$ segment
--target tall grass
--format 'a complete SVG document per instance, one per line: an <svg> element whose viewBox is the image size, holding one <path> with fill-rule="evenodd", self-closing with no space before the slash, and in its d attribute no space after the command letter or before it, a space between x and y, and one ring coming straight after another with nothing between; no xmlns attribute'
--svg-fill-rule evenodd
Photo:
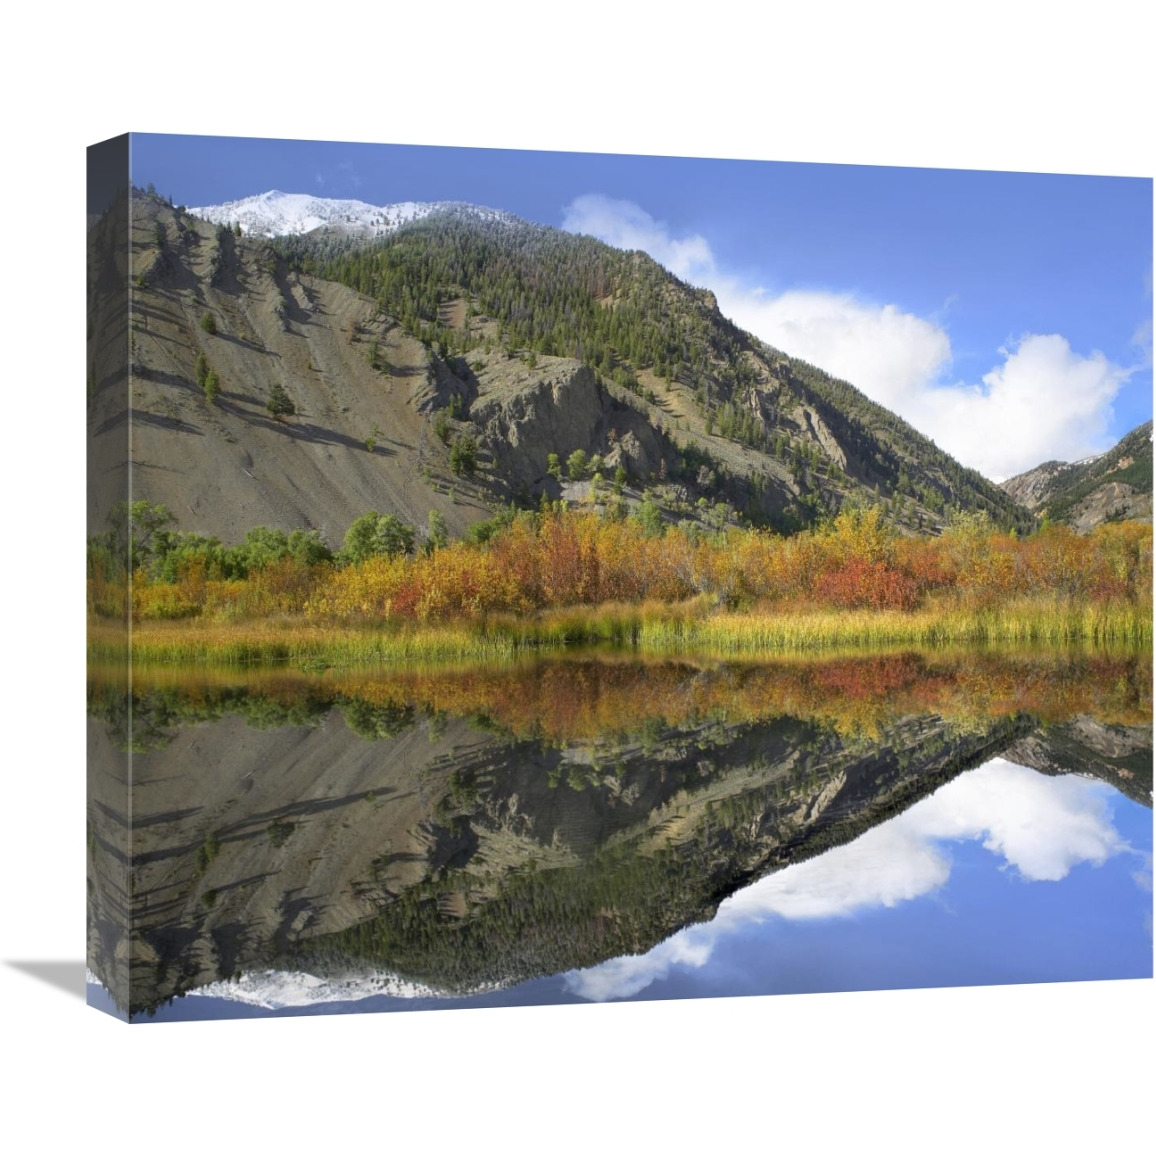
<svg viewBox="0 0 1156 1156"><path fill-rule="evenodd" d="M198 619L139 623L131 631L131 654L134 661L177 664L207 662L229 665L272 664L351 666L507 658L519 652L585 645L628 647L652 654L697 652L730 655L874 650L905 645L933 648L995 644L1064 645L1081 642L1099 645L1152 646L1152 609L1127 603L1087 603L1042 595L991 607L965 608L951 603L915 611L787 609L780 607L743 612L712 610L708 600L572 608L522 615L489 615L438 625L399 624L329 625L294 617L233 622ZM95 622L90 630L89 655L94 661L127 658L124 631Z"/></svg>
<svg viewBox="0 0 1156 1156"><path fill-rule="evenodd" d="M419 629L329 628L314 623L286 620L229 623L192 621L141 624L133 627L130 650L133 663L187 664L208 662L229 666L276 663L299 665L365 666L463 659L496 659L513 655L517 644L511 637L481 635L467 626L455 625ZM123 661L127 656L124 631L104 631L98 628L89 630L89 661Z"/></svg>
<svg viewBox="0 0 1156 1156"><path fill-rule="evenodd" d="M646 623L637 640L641 649L654 652L773 653L823 651L841 647L876 648L899 644L933 648L954 645L981 645L995 643L1062 645L1077 642L1101 644L1152 645L1152 612L1127 604L1080 604L1052 598L1021 599L1003 606L970 610L954 606L911 611L854 611L806 610L795 613L778 611L654 619Z"/></svg>

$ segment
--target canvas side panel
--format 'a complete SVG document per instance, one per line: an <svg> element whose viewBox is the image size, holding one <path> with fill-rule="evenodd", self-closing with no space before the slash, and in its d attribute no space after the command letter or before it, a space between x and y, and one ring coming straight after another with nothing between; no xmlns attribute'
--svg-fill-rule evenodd
<svg viewBox="0 0 1156 1156"><path fill-rule="evenodd" d="M131 778L131 712L129 650L131 592L128 559L129 536L131 424L130 419L131 301L130 213L131 209L129 136L124 135L87 148L87 550L88 644L87 816L87 966L105 990L89 981L89 1002L126 1018L129 1005Z"/></svg>

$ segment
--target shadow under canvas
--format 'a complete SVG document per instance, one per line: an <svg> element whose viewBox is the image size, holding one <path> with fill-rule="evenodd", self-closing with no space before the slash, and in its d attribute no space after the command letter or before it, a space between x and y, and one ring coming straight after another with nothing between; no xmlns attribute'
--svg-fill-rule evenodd
<svg viewBox="0 0 1156 1156"><path fill-rule="evenodd" d="M84 960L61 960L43 961L7 960L6 965L33 977L73 996L84 999L86 992L86 966Z"/></svg>

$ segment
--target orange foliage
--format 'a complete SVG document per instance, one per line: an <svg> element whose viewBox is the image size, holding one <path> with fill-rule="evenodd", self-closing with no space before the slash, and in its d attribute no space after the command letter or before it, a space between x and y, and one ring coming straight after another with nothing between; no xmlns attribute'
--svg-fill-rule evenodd
<svg viewBox="0 0 1156 1156"><path fill-rule="evenodd" d="M1105 525L1086 537L1063 527L1048 527L1021 541L972 521L938 539L897 537L881 524L877 510L842 513L829 527L787 538L749 529L710 535L675 527L661 537L648 537L636 522L605 520L590 512L522 516L483 546L460 542L411 558L377 558L343 568L301 565L289 557L240 581L208 580L201 560L190 561L173 584L133 576L133 614L138 619L299 615L318 620L413 620L427 622L615 603L676 602L704 595L724 606L755 603L805 608L914 610L934 599L976 608L1040 593L1087 600L1150 603L1152 592L1152 527L1135 523ZM92 605L106 602L103 586L93 580Z"/></svg>
<svg viewBox="0 0 1156 1156"><path fill-rule="evenodd" d="M915 608L919 602L917 585L913 578L879 561L873 563L861 558L850 558L838 568L824 572L815 584L815 594L822 605L846 609L859 608L911 610Z"/></svg>

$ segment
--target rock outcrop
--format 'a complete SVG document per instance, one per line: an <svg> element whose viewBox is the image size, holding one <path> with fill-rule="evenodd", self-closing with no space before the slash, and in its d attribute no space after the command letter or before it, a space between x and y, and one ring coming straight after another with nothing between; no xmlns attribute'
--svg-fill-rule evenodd
<svg viewBox="0 0 1156 1156"><path fill-rule="evenodd" d="M546 486L549 455L556 454L564 467L569 454L581 449L589 458L600 455L611 469L622 463L636 478L659 472L664 457L673 457L674 449L637 410L616 399L589 368L572 359L544 358L532 369L519 360L502 358L498 363L479 372L479 394L469 413L487 448L501 457L503 469L515 485L523 484L532 490Z"/></svg>

